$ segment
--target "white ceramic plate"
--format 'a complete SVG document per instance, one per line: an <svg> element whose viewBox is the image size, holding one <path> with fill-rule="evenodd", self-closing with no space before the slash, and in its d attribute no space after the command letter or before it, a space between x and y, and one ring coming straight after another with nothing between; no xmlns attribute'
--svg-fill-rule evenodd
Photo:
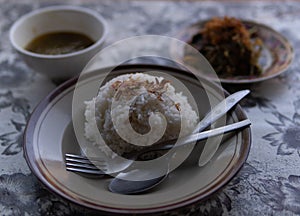
<svg viewBox="0 0 300 216"><path fill-rule="evenodd" d="M40 103L34 111L28 123L24 139L24 149L25 157L32 171L50 190L75 203L107 213L126 214L139 214L154 213L187 207L193 204L197 204L224 186L240 169L248 156L251 141L250 128L247 128L231 136L223 143L218 151L211 161L205 166L200 168L194 164L193 157L169 175L168 179L160 185L148 193L136 195L120 195L109 192L107 188L110 179L88 179L74 173L66 171L63 157L64 153L79 153L80 150L73 132L71 119L72 113L72 98L77 79L72 79L57 88ZM197 91L199 96L205 94L202 88L196 80L190 75L184 71L166 67L145 65L132 65L130 66L121 66L116 69L113 74L117 75L132 72L152 70L167 72L177 77L183 82L193 91ZM225 93L221 88L210 82L203 80L207 84L209 93L215 98L216 103L222 99L221 95ZM234 122L247 118L239 105L228 116L230 122ZM201 107L199 111L201 117L208 111L210 106L196 99ZM88 77L101 75L98 70L98 73L91 73ZM93 83L87 82L79 88L83 88L87 85L93 85ZM77 108L81 110L84 106Z"/></svg>

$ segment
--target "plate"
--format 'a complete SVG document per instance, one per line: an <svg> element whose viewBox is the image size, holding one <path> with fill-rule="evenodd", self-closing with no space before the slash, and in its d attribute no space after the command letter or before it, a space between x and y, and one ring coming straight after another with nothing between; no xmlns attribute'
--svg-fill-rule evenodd
<svg viewBox="0 0 300 216"><path fill-rule="evenodd" d="M279 75L286 71L288 67L291 63L293 59L294 53L293 48L287 39L282 35L273 29L263 24L258 23L251 21L245 20L241 20L247 29L255 28L256 32L255 37L260 38L263 43L262 47L262 51L261 55L259 59L259 64L262 68L263 71L261 75L255 76L238 76L222 78L218 79L223 83L236 84L250 83L254 83L264 81L270 79ZM202 29L207 20L203 20L189 26L181 30L175 37L187 43L189 42L194 35L198 33L200 29ZM171 47L171 54L175 59L180 60L185 56L184 49L177 47ZM204 76L208 78L215 79L206 74Z"/></svg>
<svg viewBox="0 0 300 216"><path fill-rule="evenodd" d="M251 141L251 129L247 128L226 138L213 158L206 166L200 168L194 164L192 156L169 175L166 181L148 193L136 195L120 195L109 192L107 188L110 179L89 179L71 172L66 172L63 155L67 153L81 153L73 130L72 117L72 99L77 77L64 83L47 96L36 108L32 114L25 131L24 142L24 153L26 160L32 171L44 185L57 194L77 204L98 210L106 214L140 214L164 212L180 208L189 208L193 205L199 204L202 200L208 197L228 183L237 173L244 163L249 153ZM173 68L151 65L126 65L115 68L113 72L114 76L126 73L152 71L157 71L171 74L184 83L191 91L195 91L200 95L210 94L216 104L228 93L213 83L204 79L200 81L206 85L206 92L193 76L185 71ZM104 75L105 68L88 74L78 86L82 88L98 84L98 78ZM247 117L239 105L233 110L227 117L228 122L236 122ZM211 108L205 101L195 98L199 107L199 115L203 116ZM81 106L75 108L79 114L85 105Z"/></svg>

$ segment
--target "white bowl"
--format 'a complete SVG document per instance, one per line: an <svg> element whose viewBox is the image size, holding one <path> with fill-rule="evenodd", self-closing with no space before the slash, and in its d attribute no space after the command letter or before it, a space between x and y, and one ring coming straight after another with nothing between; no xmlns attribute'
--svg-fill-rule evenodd
<svg viewBox="0 0 300 216"><path fill-rule="evenodd" d="M105 21L101 15L94 11L86 8L74 6L53 6L45 8L39 9L25 15L14 23L10 30L10 41L14 48L20 53L27 65L37 72L45 75L51 78L58 79L66 79L78 75L82 70L88 61L100 50L105 38L107 34L107 26ZM50 55L40 54L28 51L24 47L35 38L40 35L52 32L58 32L61 31L65 31L81 33L91 38L96 43L82 50L66 54Z"/></svg>

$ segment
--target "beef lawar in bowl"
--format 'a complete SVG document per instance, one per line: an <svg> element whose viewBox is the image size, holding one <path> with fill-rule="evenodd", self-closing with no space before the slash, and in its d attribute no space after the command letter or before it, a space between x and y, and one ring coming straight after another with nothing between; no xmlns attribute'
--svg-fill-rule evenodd
<svg viewBox="0 0 300 216"><path fill-rule="evenodd" d="M190 45L199 51L208 61L212 66L218 75L219 81L223 83L234 84L252 83L264 81L277 76L286 71L293 59L294 54L293 47L284 36L270 27L263 24L252 21L239 19L231 17L217 17L207 20L203 20L186 27L179 31L176 37ZM191 65L195 65L196 59L190 53L189 48L172 47L171 54L176 59ZM205 72L204 77L214 80L216 78Z"/></svg>

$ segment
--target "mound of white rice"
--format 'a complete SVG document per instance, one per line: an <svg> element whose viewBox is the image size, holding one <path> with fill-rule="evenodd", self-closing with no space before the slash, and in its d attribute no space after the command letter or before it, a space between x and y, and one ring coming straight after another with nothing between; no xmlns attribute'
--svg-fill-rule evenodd
<svg viewBox="0 0 300 216"><path fill-rule="evenodd" d="M160 141L177 138L180 132L184 136L192 132L198 121L198 115L192 108L187 99L181 92L175 92L175 88L167 81L161 77L157 77L147 74L137 73L135 74L128 74L119 76L111 80L101 87L97 96L90 101L86 101L85 121L85 137L104 152L108 155L112 156L110 149L119 155L140 149L144 146L153 145L153 140ZM128 129L127 121L136 133L123 133L123 138L119 135L120 131ZM142 138L136 146L137 133L146 139ZM161 115L152 115L160 112L165 118L167 125L165 125ZM151 129L153 131L150 141L147 135ZM152 114L151 123L153 127L149 127L149 118ZM162 137L154 137L163 132Z"/></svg>

